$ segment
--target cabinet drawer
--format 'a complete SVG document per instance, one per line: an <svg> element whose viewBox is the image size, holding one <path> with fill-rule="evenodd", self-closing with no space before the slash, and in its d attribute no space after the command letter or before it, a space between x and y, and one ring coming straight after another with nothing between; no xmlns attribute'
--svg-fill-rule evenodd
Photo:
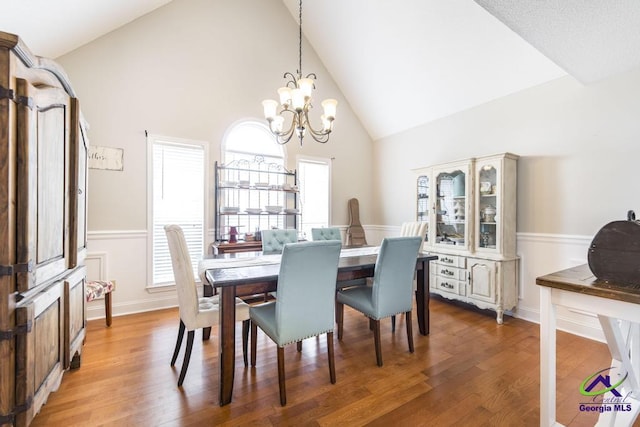
<svg viewBox="0 0 640 427"><path fill-rule="evenodd" d="M447 255L439 255L439 259L435 261L437 264L456 267L462 268L466 268L466 257L462 256L452 255L445 254Z"/></svg>
<svg viewBox="0 0 640 427"><path fill-rule="evenodd" d="M435 288L439 290L458 295L465 295L465 283L454 279L448 279L440 276L436 276Z"/></svg>
<svg viewBox="0 0 640 427"><path fill-rule="evenodd" d="M466 269L458 268L445 265L436 265L435 271L436 275L446 279L452 279L464 281L466 280Z"/></svg>

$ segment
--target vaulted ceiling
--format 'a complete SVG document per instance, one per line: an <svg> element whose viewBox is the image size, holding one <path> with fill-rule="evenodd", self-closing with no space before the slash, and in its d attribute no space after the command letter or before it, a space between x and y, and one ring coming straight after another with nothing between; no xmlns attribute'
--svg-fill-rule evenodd
<svg viewBox="0 0 640 427"><path fill-rule="evenodd" d="M473 107L568 74L585 85L640 66L640 3L636 0L395 0L305 0L303 7L303 33L317 53L373 139L385 137ZM39 55L55 58L97 38L171 1L167 0L40 0L18 1L0 0L0 30L19 34L31 49ZM282 0L297 23L298 0Z"/></svg>

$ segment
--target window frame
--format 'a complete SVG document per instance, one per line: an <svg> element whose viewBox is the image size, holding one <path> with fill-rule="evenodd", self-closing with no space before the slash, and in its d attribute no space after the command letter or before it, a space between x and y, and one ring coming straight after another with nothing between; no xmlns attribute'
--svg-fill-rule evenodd
<svg viewBox="0 0 640 427"><path fill-rule="evenodd" d="M187 146L192 146L201 147L203 151L204 184L203 189L203 254L206 254L208 238L209 198L209 194L211 174L209 164L210 160L209 151L210 143L206 141L174 137L157 134L147 133L147 227L147 266L146 289L149 292L169 290L175 289L175 282L171 283L154 284L153 263L153 242L154 232L153 228L154 220L153 202L154 190L154 161L153 150L156 143L162 143L166 145ZM196 273L195 277L196 283L200 284L201 280Z"/></svg>
<svg viewBox="0 0 640 427"><path fill-rule="evenodd" d="M302 181L300 163L303 162L321 164L326 165L328 169L328 181L327 183L328 187L327 192L328 196L327 205L328 213L327 211L328 227L333 226L332 213L332 158L327 157L323 157L303 155L296 155L296 169L299 183ZM304 217L304 213L306 209L302 206L303 202L302 191L302 186L300 186L301 192L299 199L302 215L300 219L300 231L303 231ZM308 239L311 236L307 236Z"/></svg>

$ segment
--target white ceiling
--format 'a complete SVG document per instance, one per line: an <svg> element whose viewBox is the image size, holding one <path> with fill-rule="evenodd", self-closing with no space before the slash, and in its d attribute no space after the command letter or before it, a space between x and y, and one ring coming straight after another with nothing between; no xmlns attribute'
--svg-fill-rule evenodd
<svg viewBox="0 0 640 427"><path fill-rule="evenodd" d="M303 7L303 31L369 133L375 139L394 134L568 74L584 83L589 83L640 66L640 0L395 0L305 0ZM0 30L19 34L35 54L55 58L97 38L172 0L0 0ZM297 22L298 0L282 0Z"/></svg>

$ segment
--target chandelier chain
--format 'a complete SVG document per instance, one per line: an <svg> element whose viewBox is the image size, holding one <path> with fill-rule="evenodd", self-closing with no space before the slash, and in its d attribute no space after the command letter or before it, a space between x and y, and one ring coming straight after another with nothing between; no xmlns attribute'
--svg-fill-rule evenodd
<svg viewBox="0 0 640 427"><path fill-rule="evenodd" d="M299 0L299 65L298 74L300 78L302 75L302 0Z"/></svg>

